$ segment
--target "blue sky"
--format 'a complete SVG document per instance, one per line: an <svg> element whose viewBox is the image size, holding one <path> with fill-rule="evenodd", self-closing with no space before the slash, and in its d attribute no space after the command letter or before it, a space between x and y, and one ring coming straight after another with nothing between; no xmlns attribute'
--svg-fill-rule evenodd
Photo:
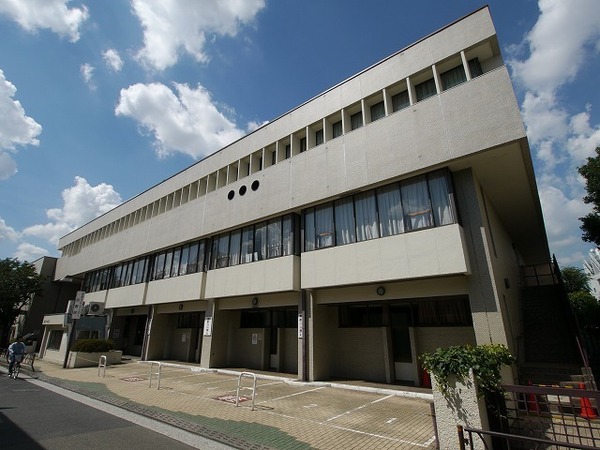
<svg viewBox="0 0 600 450"><path fill-rule="evenodd" d="M0 258L13 257L31 261L45 255L59 256L56 247L58 238L236 139L400 49L486 4L470 0L423 0L419 2L344 0L195 0L108 0L103 2L55 0L0 0L0 243ZM592 246L582 241L578 218L591 210L582 201L586 189L576 170L600 143L600 90L597 82L600 71L600 0L490 0L489 4L505 61L509 68L530 141L550 245L562 265L580 265Z"/></svg>

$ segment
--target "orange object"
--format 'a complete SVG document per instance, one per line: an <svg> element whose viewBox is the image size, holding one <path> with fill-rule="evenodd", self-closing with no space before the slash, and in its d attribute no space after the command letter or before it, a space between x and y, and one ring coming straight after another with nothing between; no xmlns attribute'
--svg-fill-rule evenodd
<svg viewBox="0 0 600 450"><path fill-rule="evenodd" d="M539 407L536 395L532 393L528 393L527 395L526 393L526 403L527 411L530 412L539 412ZM529 385L531 386L532 385L531 381L529 381Z"/></svg>
<svg viewBox="0 0 600 450"><path fill-rule="evenodd" d="M581 396L580 400L580 404L581 408L580 416L584 418L589 420L599 418L595 410L592 406L590 402L589 398ZM585 389L585 385L582 383L579 384L579 389Z"/></svg>

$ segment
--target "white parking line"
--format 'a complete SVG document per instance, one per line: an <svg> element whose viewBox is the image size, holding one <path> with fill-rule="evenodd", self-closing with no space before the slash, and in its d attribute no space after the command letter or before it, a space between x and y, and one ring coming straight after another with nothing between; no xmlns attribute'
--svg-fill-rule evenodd
<svg viewBox="0 0 600 450"><path fill-rule="evenodd" d="M259 404L262 403L267 403L265 402L280 400L293 397L315 391L325 388L325 386L321 386L316 388L304 391L299 392L292 394L271 399L259 402Z"/></svg>
<svg viewBox="0 0 600 450"><path fill-rule="evenodd" d="M328 419L325 421L327 422L331 421L346 415L351 414L351 413L362 409L370 405L374 404L392 397L394 397L394 395L390 395L386 396L368 403L360 406L348 411L342 413L338 415Z"/></svg>

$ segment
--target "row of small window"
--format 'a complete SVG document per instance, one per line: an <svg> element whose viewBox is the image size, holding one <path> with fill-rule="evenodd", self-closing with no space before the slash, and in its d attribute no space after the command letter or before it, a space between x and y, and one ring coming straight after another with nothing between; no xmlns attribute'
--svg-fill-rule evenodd
<svg viewBox="0 0 600 450"><path fill-rule="evenodd" d="M343 118L347 112L335 114L306 128L300 132L264 148L244 158L154 202L98 230L67 246L62 252L66 255L76 255L83 247L149 219L240 179L316 146L323 144L325 140L334 139L349 131L362 127L365 120L372 122L386 116L385 100L373 100L374 97L363 105L368 110L363 112L362 104L347 107L348 124L344 125ZM430 73L418 74L414 79L427 78L414 84L414 93L403 80L404 88L390 87L391 113L401 110L415 103L437 94L438 90L434 74L430 69ZM440 89L443 91L467 81L465 66L461 63L441 73L439 77ZM484 74L479 60L476 56L467 62L470 78Z"/></svg>
<svg viewBox="0 0 600 450"><path fill-rule="evenodd" d="M447 170L441 170L340 199L330 203L310 208L304 211L304 252L337 245L343 245L402 233L414 230L456 223L456 218L451 179Z"/></svg>
<svg viewBox="0 0 600 450"><path fill-rule="evenodd" d="M455 296L426 299L419 299L414 301L391 304L372 303L368 304L348 304L339 306L339 327L396 327L425 326L429 327L438 326L466 326L473 325L468 296Z"/></svg>
<svg viewBox="0 0 600 450"><path fill-rule="evenodd" d="M295 231L298 227L298 215L287 215L238 229L212 238L212 253L210 240L202 240L173 248L86 274L83 288L87 292L92 292L142 283L148 281L175 277L205 271L209 268L214 269L295 254L299 247L297 243L298 235Z"/></svg>
<svg viewBox="0 0 600 450"><path fill-rule="evenodd" d="M298 328L298 307L289 307L287 308L273 308L242 310L240 318L240 328Z"/></svg>

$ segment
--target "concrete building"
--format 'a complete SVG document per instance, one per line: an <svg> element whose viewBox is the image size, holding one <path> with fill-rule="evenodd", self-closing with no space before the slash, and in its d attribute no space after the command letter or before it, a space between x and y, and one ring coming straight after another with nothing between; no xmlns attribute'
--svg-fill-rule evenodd
<svg viewBox="0 0 600 450"><path fill-rule="evenodd" d="M550 263L550 257L527 138L506 66L503 61L488 7L478 10L360 72L60 239L56 279L68 276L85 277L86 302L107 312L111 337L124 352L153 360L170 359L195 362L204 367L240 367L293 373L306 380L349 378L422 385L419 355L445 345L503 343L518 355L522 354L521 275L524 267Z"/></svg>
<svg viewBox="0 0 600 450"><path fill-rule="evenodd" d="M594 248L589 251L588 257L583 263L583 267L584 271L588 278L589 285L591 292L596 299L600 300L600 249Z"/></svg>

